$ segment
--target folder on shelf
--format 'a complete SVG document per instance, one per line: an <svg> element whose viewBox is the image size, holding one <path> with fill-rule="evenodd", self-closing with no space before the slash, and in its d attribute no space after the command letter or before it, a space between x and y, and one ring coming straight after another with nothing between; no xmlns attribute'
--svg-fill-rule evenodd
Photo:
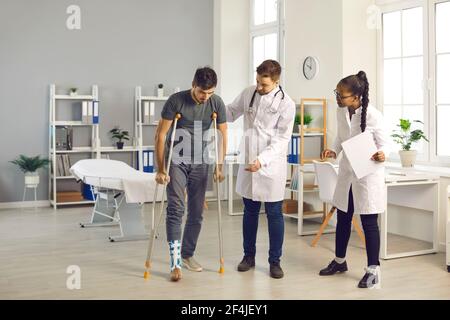
<svg viewBox="0 0 450 320"><path fill-rule="evenodd" d="M153 102L150 102L150 110L149 123L151 123L155 121L155 102L151 101Z"/></svg>
<svg viewBox="0 0 450 320"><path fill-rule="evenodd" d="M150 106L148 101L144 101L143 106L143 123L145 124L149 124L150 122Z"/></svg>
<svg viewBox="0 0 450 320"><path fill-rule="evenodd" d="M93 101L93 114L92 123L94 124L98 124L99 122L99 101Z"/></svg>
<svg viewBox="0 0 450 320"><path fill-rule="evenodd" d="M153 151L143 151L143 172L152 173L153 171L154 166L153 163Z"/></svg>
<svg viewBox="0 0 450 320"><path fill-rule="evenodd" d="M88 103L88 120L87 122L88 124L92 124L93 122L93 103L94 102L90 101Z"/></svg>
<svg viewBox="0 0 450 320"><path fill-rule="evenodd" d="M84 124L88 123L88 101L82 101L82 123Z"/></svg>

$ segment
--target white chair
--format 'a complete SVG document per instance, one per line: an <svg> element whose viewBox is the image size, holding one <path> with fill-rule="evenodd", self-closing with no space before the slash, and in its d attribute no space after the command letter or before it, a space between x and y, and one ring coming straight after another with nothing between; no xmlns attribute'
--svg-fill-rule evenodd
<svg viewBox="0 0 450 320"><path fill-rule="evenodd" d="M335 167L331 163L327 162L323 162L313 161L314 166L318 185L319 187L319 196L322 201L329 204L332 203L335 189L336 188L338 173ZM327 215L311 244L312 247L315 247L333 215L337 208L333 206ZM365 238L362 230L359 225L354 216L352 220L352 223L356 230L364 245L365 245Z"/></svg>

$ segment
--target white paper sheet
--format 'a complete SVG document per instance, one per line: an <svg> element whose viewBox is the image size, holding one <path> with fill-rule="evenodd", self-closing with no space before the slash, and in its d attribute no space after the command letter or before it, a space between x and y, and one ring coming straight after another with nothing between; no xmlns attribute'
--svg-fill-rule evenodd
<svg viewBox="0 0 450 320"><path fill-rule="evenodd" d="M372 134L368 132L365 132L342 143L343 149L357 178L360 179L370 174L375 172L384 165L383 164L370 159L378 150L375 144Z"/></svg>

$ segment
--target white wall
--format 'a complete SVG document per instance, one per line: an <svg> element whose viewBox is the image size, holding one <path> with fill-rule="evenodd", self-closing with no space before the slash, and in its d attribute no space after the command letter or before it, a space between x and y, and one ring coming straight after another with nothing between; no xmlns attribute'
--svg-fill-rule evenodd
<svg viewBox="0 0 450 320"><path fill-rule="evenodd" d="M249 85L249 56L250 52L249 43L249 28L250 2L247 0L214 0L214 68L218 74L219 80L217 92L223 99L226 104L230 104L240 92ZM228 152L237 150L242 133L243 124L241 119L229 125Z"/></svg>
<svg viewBox="0 0 450 320"><path fill-rule="evenodd" d="M367 73L370 85L370 100L373 105L381 109L376 103L377 91L377 36L376 25L372 25L372 21L367 11L370 7L374 5L375 0L343 0L343 76L357 73L358 71L363 70Z"/></svg>
<svg viewBox="0 0 450 320"><path fill-rule="evenodd" d="M286 0L285 9L286 14L285 27L285 71L286 91L298 104L301 98L327 98L329 102L328 123L328 145L332 144L336 135L335 102L333 92L337 83L342 77L343 72L342 27L342 1L332 0ZM305 80L302 71L303 60L308 56L315 56L320 62L320 72L314 80ZM309 111L316 120L315 125L319 126L321 111ZM316 139L311 143L317 143Z"/></svg>

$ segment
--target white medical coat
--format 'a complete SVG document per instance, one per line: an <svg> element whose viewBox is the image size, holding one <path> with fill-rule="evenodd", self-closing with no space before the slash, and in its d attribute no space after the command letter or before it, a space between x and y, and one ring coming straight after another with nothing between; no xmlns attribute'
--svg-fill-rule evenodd
<svg viewBox="0 0 450 320"><path fill-rule="evenodd" d="M337 185L335 191L333 201L333 205L342 211L347 212L348 208L348 198L350 187L352 187L354 207L354 214L379 214L385 211L386 198L385 177L385 169L383 164L376 172L358 180L352 169L349 161L343 151L343 155L339 163L339 169ZM362 133L361 132L360 124L361 122L361 112L362 108L357 109L350 122L349 112L347 108L338 108L337 113L337 123L338 129L337 136L334 147L334 151L338 154L342 151L342 142ZM369 104L367 111L366 122L366 132L370 132L379 151L384 151L386 158L389 154L390 146L389 136L386 129L381 112Z"/></svg>
<svg viewBox="0 0 450 320"><path fill-rule="evenodd" d="M288 145L292 135L296 108L292 99L286 93L283 100L279 86L265 96L256 93L252 109L250 107L251 99L257 87L253 86L244 90L227 108L227 122L233 122L244 115L244 136L241 142L239 159L240 163L237 180L236 192L243 197L256 201L265 202L277 202L284 200L287 174L287 157ZM261 169L254 173L249 172L244 169L257 159L261 162Z"/></svg>

